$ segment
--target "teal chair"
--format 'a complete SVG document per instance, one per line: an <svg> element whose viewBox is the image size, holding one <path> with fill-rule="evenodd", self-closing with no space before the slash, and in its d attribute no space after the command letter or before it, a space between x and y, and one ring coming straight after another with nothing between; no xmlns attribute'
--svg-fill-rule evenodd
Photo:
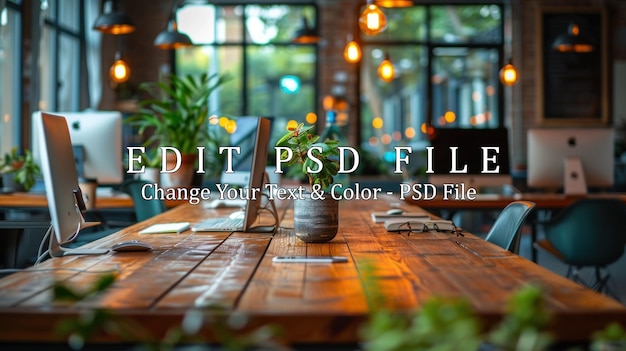
<svg viewBox="0 0 626 351"><path fill-rule="evenodd" d="M535 207L535 203L527 201L515 201L506 206L499 214L489 231L485 239L486 240L512 252L518 254L519 250L521 235L521 227L527 217Z"/></svg>
<svg viewBox="0 0 626 351"><path fill-rule="evenodd" d="M121 187L121 190L126 193L132 198L137 221L142 221L152 217L165 211L166 207L163 200L147 200L143 198L141 189L146 184L153 184L145 180L133 179L124 182Z"/></svg>
<svg viewBox="0 0 626 351"><path fill-rule="evenodd" d="M546 238L535 243L535 247L543 249L568 265L567 277L575 281L586 285L599 292L605 292L616 297L607 284L610 278L610 273L605 268L616 261L623 255L626 242L626 207L619 199L601 198L579 199L561 211L550 221L542 224ZM579 270L584 267L593 267L595 271L595 282L586 282L580 275Z"/></svg>

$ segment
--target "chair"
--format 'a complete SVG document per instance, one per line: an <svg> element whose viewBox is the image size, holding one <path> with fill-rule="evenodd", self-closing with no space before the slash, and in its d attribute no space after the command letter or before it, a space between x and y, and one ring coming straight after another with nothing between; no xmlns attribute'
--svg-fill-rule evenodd
<svg viewBox="0 0 626 351"><path fill-rule="evenodd" d="M121 187L122 191L130 195L133 201L137 221L142 221L152 217L165 211L166 207L162 200L147 200L142 197L142 187L146 184L154 184L145 180L136 179L132 179L124 182Z"/></svg>
<svg viewBox="0 0 626 351"><path fill-rule="evenodd" d="M619 259L624 253L626 222L626 207L619 199L599 198L578 200L567 207L555 216L553 220L542 224L546 238L535 243L535 247L541 248L568 265L567 277L579 283L586 285L599 292L606 292L616 297L607 286L610 276L607 270L603 276L602 270ZM584 267L595 267L595 282L589 284L580 277L579 270Z"/></svg>
<svg viewBox="0 0 626 351"><path fill-rule="evenodd" d="M515 201L505 207L498 216L489 231L485 239L486 240L514 253L519 253L521 227L525 219L535 207L535 203L527 201Z"/></svg>

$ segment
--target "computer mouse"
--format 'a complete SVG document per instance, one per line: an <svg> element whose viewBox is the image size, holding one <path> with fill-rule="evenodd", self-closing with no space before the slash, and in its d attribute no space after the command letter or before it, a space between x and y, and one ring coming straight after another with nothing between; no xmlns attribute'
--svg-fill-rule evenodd
<svg viewBox="0 0 626 351"><path fill-rule="evenodd" d="M152 251L152 246L146 243L135 240L126 241L117 243L111 246L111 250L118 252L141 251Z"/></svg>
<svg viewBox="0 0 626 351"><path fill-rule="evenodd" d="M234 211L236 212L232 212L229 216L229 218L233 219L242 218L244 217L245 213L244 211Z"/></svg>
<svg viewBox="0 0 626 351"><path fill-rule="evenodd" d="M389 215L400 215L404 213L404 210L403 210L399 208L393 208L385 212Z"/></svg>

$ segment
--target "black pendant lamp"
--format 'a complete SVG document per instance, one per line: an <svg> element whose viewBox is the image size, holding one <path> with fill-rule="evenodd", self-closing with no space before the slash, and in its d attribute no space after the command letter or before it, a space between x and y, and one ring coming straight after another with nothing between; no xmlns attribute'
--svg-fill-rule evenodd
<svg viewBox="0 0 626 351"><path fill-rule="evenodd" d="M154 41L154 45L159 48L165 50L179 49L182 48L192 46L193 44L190 38L187 34L179 32L178 29L176 19L176 5L174 4L170 18L167 25L166 29L158 34Z"/></svg>
<svg viewBox="0 0 626 351"><path fill-rule="evenodd" d="M105 34L120 35L131 33L136 29L134 25L128 16L117 8L117 1L113 0L106 4L111 8L108 12L100 14L96 19L92 28Z"/></svg>
<svg viewBox="0 0 626 351"><path fill-rule="evenodd" d="M305 16L302 16L302 27L298 29L295 33L294 37L292 40L293 43L308 44L313 44L319 42L320 38L318 34L316 29L310 26Z"/></svg>
<svg viewBox="0 0 626 351"><path fill-rule="evenodd" d="M587 53L593 51L594 49L593 41L587 36L581 33L579 25L573 22L569 26L567 32L556 37L556 38L552 45L553 49L560 52L566 52Z"/></svg>

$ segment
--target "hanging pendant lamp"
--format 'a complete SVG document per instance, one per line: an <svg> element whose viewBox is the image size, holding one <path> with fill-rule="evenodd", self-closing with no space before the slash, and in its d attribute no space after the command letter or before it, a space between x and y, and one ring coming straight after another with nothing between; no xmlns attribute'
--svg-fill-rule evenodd
<svg viewBox="0 0 626 351"><path fill-rule="evenodd" d="M165 50L173 50L182 48L192 46L193 44L190 38L187 34L179 32L176 20L176 7L177 6L173 5L172 12L169 20L166 29L158 34L154 41L154 45L159 48Z"/></svg>
<svg viewBox="0 0 626 351"><path fill-rule="evenodd" d="M380 7L389 8L396 8L409 7L414 5L413 1L411 0L374 0L373 3L378 6Z"/></svg>
<svg viewBox="0 0 626 351"><path fill-rule="evenodd" d="M378 67L377 71L379 78L385 82L392 82L395 76L395 69L393 65L390 60L390 55L386 52L384 59L380 64Z"/></svg>
<svg viewBox="0 0 626 351"><path fill-rule="evenodd" d="M316 29L309 26L308 22L305 16L302 16L302 27L298 29L295 33L294 37L292 40L293 43L308 44L313 44L319 42L320 38L318 34Z"/></svg>
<svg viewBox="0 0 626 351"><path fill-rule="evenodd" d="M119 51L115 52L115 61L111 67L109 73L110 78L112 82L117 83L122 83L127 81L130 77L130 72L131 74L130 68L127 63L123 60Z"/></svg>
<svg viewBox="0 0 626 351"><path fill-rule="evenodd" d="M594 46L592 40L585 35L581 34L579 25L573 22L569 26L567 32L558 36L555 40L552 45L553 49L560 52L567 52L586 53L590 52L594 50Z"/></svg>
<svg viewBox="0 0 626 351"><path fill-rule="evenodd" d="M504 65L501 69L499 73L499 77L502 84L509 86L513 85L517 82L518 78L518 73L516 67L512 64L512 60L509 60L507 64Z"/></svg>
<svg viewBox="0 0 626 351"><path fill-rule="evenodd" d="M373 36L377 35L381 33L386 29L387 25L387 20L385 15L379 7L373 3L369 2L366 6L364 10L361 14L358 20L359 26L362 32L367 35Z"/></svg>
<svg viewBox="0 0 626 351"><path fill-rule="evenodd" d="M352 38L350 34L348 37L347 43L344 49L344 56L345 60L349 63L358 63L360 60L362 56L362 52L360 46L357 42L352 39Z"/></svg>
<svg viewBox="0 0 626 351"><path fill-rule="evenodd" d="M134 25L128 16L117 8L117 1L114 0L104 5L110 6L111 8L108 12L100 14L96 19L92 28L105 34L120 35L131 33L136 29Z"/></svg>

